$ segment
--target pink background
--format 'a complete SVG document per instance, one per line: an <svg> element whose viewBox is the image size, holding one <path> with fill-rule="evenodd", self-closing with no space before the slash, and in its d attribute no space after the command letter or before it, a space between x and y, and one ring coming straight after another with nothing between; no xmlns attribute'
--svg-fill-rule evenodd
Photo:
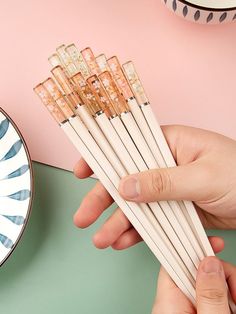
<svg viewBox="0 0 236 314"><path fill-rule="evenodd" d="M50 68L46 59L60 43L77 43L81 49L91 45L96 54L104 52L109 56L117 54L122 62L132 59L135 63L159 120L163 124L178 123L211 129L235 138L236 134L235 120L236 58L236 24L209 26L189 23L171 13L159 0L102 0L98 1L92 0L42 0L38 1L26 0L0 1L0 35L1 41L0 64L0 104L15 121L24 135L33 159L48 164L71 170L79 155L51 118L32 90L33 86L48 76Z"/></svg>

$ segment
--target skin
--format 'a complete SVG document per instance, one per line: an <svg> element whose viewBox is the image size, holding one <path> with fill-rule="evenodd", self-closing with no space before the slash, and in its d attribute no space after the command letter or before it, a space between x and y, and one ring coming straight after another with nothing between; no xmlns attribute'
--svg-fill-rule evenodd
<svg viewBox="0 0 236 314"><path fill-rule="evenodd" d="M196 284L197 308L195 308L189 300L175 284L167 273L163 268L160 269L157 286L157 292L153 307L152 314L226 314L230 313L228 302L227 288L225 283L227 281L231 294L232 298L236 303L236 267L228 263L219 260L215 257L207 257L199 265ZM215 265L215 262L219 267L218 271L209 272L209 266ZM219 252L220 248L217 243L218 239L214 239L212 243L213 249L215 244L218 248L215 247L215 252ZM207 265L208 272L204 272L205 265Z"/></svg>
<svg viewBox="0 0 236 314"><path fill-rule="evenodd" d="M120 193L125 199L140 202L145 202L174 199L177 200L185 199L194 201L196 207L201 220L205 228L222 229L236 229L236 173L231 170L236 168L236 141L215 133L199 129L182 126L164 126L163 131L172 152L179 166L174 168L160 169L151 170L123 178L120 184ZM142 240L119 208L118 207L95 235L93 239L95 246L102 249L111 246L115 249L125 249ZM114 201L99 181L95 186L84 198L78 210L74 216L74 221L75 225L81 228L87 227L96 221L102 214ZM93 172L82 158L76 165L74 169L75 175L81 179L89 177ZM131 198L124 193L127 191L127 183L129 179L138 181L140 193L136 198Z"/></svg>
<svg viewBox="0 0 236 314"><path fill-rule="evenodd" d="M155 169L140 173L131 175L121 179L119 190L120 194L127 200L138 202L148 202L164 200L190 200L194 202L199 216L205 228L224 229L236 229L236 172L231 170L236 168L236 142L222 135L208 131L184 126L166 126L162 128L178 167L162 169ZM118 207L93 237L93 241L96 247L102 249L109 247L119 250L127 248L142 240L120 209ZM94 223L114 201L99 181L92 190L86 195L74 217L74 224L81 228L85 228ZM152 313L196 313L189 302L174 284L165 271L161 269L158 285L158 295L162 295L162 288L168 296L160 302L157 296ZM203 267L200 263L197 281L197 296L202 295L202 289L206 292L208 288L203 289L202 283L218 284L218 288L212 288L216 295L220 290L226 299L226 291L221 289L225 284L225 278L230 280L233 296L235 296L235 282L236 274L234 266L224 263L221 271L217 272L218 279L212 280L212 276L203 277L204 260ZM81 179L89 177L93 172L82 158L74 168L75 175ZM204 307L200 301L197 313L229 313L224 301L220 312L203 311ZM174 303L184 306L177 311L167 311L165 307ZM218 251L222 249L218 238L213 238L211 242L214 249ZM203 304L210 298L197 297L197 300L204 300ZM157 307L157 303L159 307L158 312Z"/></svg>

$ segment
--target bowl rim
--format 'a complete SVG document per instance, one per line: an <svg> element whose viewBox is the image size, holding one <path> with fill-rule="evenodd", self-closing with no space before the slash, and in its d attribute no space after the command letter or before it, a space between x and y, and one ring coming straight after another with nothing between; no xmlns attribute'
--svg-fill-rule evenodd
<svg viewBox="0 0 236 314"><path fill-rule="evenodd" d="M194 7L194 8L203 10L208 11L225 12L236 10L236 2L234 7L220 8L215 8L217 7L213 8L215 7L205 6L199 5L189 1L190 0L175 0L178 1L186 5Z"/></svg>
<svg viewBox="0 0 236 314"><path fill-rule="evenodd" d="M31 215L32 211L32 207L34 196L34 182L33 169L31 157L29 151L29 150L22 134L16 124L12 119L5 111L2 107L0 107L0 111L10 122L13 126L18 135L22 141L26 154L29 166L30 174L30 189L31 193L28 207L27 212L25 219L24 225L23 225L19 234L11 249L5 257L0 263L0 267L5 263L14 251L16 247L21 239L28 224L30 215Z"/></svg>

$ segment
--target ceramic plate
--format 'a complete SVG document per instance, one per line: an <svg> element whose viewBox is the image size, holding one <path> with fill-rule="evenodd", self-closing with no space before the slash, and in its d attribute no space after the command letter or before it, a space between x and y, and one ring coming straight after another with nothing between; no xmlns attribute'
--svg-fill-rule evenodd
<svg viewBox="0 0 236 314"><path fill-rule="evenodd" d="M21 237L28 219L31 208L32 192L32 167L27 147L17 127L7 114L0 108L0 265L2 265L10 255L16 246Z"/></svg>

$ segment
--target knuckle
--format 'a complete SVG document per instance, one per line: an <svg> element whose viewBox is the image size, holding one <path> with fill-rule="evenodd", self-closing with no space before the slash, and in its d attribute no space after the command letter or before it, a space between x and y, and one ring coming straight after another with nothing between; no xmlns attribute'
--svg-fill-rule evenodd
<svg viewBox="0 0 236 314"><path fill-rule="evenodd" d="M161 194L165 192L171 192L172 188L171 179L168 170L164 169L160 170L162 171L156 171L152 172L150 183L151 183L151 189L158 194Z"/></svg>
<svg viewBox="0 0 236 314"><path fill-rule="evenodd" d="M210 304L221 305L225 303L226 298L226 294L224 290L223 289L211 288L212 289L207 288L209 289L204 289L200 292L199 297L202 302L206 304Z"/></svg>

